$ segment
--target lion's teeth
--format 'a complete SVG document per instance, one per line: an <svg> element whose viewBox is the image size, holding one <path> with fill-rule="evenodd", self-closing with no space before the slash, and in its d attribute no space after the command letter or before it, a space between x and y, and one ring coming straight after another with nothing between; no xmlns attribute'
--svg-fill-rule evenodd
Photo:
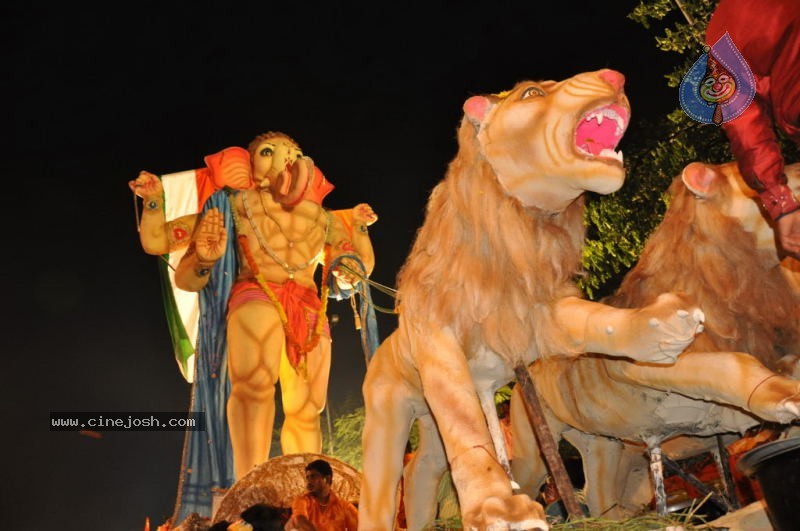
<svg viewBox="0 0 800 531"><path fill-rule="evenodd" d="M599 154L600 157L608 158L612 158L619 161L619 162L623 162L623 156L622 151L615 151L611 149L605 148Z"/></svg>
<svg viewBox="0 0 800 531"><path fill-rule="evenodd" d="M584 120L588 122L595 118L598 125L601 125L606 118L614 120L617 126L617 131L624 131L625 127L625 121L619 113L612 109L602 109L602 110L590 112L585 116Z"/></svg>

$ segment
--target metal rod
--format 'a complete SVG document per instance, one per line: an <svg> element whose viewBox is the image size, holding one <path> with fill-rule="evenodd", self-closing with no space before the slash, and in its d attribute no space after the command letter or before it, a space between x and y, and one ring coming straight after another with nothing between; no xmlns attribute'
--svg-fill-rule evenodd
<svg viewBox="0 0 800 531"><path fill-rule="evenodd" d="M135 214L135 220L136 224L137 232L141 232L141 227L140 229L141 221L138 206L137 197L135 192L133 192L133 206Z"/></svg>
<svg viewBox="0 0 800 531"><path fill-rule="evenodd" d="M654 485L656 508L657 515L664 516L667 514L667 497L664 482L662 451L660 444L648 445L648 450L650 458L650 470Z"/></svg>
<svg viewBox="0 0 800 531"><path fill-rule="evenodd" d="M677 475L682 479L691 485L704 496L709 496L711 501L727 512L731 512L734 508L724 498L719 496L715 491L711 489L703 483L694 475L686 472L674 461L670 458L666 456L662 456L663 463L669 471Z"/></svg>

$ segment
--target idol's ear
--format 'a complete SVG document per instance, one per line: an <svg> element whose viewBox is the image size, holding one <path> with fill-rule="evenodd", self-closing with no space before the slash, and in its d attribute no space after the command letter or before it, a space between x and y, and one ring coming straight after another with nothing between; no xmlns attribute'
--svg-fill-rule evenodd
<svg viewBox="0 0 800 531"><path fill-rule="evenodd" d="M252 187L253 183L252 174L252 170L249 152L241 147L230 147L211 155L206 156L204 160L211 173L212 178L216 189L221 189L225 187L229 187L235 189L247 189Z"/></svg>
<svg viewBox="0 0 800 531"><path fill-rule="evenodd" d="M692 162L685 167L681 176L682 180L688 189L697 197L705 198L709 196L712 190L715 180L719 177L719 172L712 166L699 162Z"/></svg>
<svg viewBox="0 0 800 531"><path fill-rule="evenodd" d="M473 96L466 100L463 106L463 108L465 115L476 127L482 124L494 104L485 96Z"/></svg>

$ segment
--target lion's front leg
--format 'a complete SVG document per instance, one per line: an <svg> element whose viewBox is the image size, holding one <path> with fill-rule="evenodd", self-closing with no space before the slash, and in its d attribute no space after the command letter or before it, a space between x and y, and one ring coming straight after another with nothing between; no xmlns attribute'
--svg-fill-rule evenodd
<svg viewBox="0 0 800 531"><path fill-rule="evenodd" d="M451 468L452 477L457 490L465 529L484 529L509 527L513 529L547 528L542 507L525 495L514 495L507 475L497 460L489 432L464 353L452 333L447 329L426 336L424 341L419 340L413 349L414 362L419 371L424 395L438 426Z"/></svg>
<svg viewBox="0 0 800 531"><path fill-rule="evenodd" d="M554 315L557 323L567 334L574 353L588 352L626 357L639 361L664 364L672 363L703 329L704 315L700 309L689 305L675 294L661 294L654 303L639 309L621 309L573 297L564 298L556 304Z"/></svg>

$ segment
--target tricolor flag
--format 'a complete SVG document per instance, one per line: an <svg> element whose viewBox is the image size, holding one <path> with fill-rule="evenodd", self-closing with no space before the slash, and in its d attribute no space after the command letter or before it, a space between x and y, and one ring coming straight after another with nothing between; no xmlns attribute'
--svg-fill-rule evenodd
<svg viewBox="0 0 800 531"><path fill-rule="evenodd" d="M238 147L232 147L205 158L206 168L162 175L161 180L164 192L164 204L166 221L170 222L183 216L197 214L201 211L206 200L216 191L226 187L237 189L249 188L251 184L250 157L247 151ZM175 286L175 271L186 249L184 248L167 254L161 266L162 289L164 300L164 305L176 360L183 376L190 384L194 379L194 367L199 321L199 293L183 291Z"/></svg>

